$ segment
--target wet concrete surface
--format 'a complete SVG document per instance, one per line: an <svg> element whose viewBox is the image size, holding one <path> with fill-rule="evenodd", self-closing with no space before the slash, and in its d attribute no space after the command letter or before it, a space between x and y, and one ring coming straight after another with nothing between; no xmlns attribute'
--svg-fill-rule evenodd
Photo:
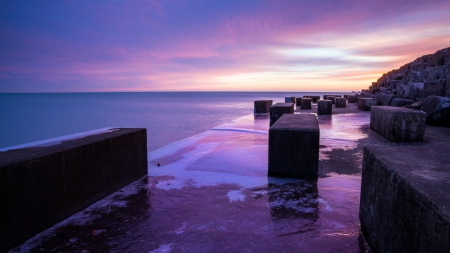
<svg viewBox="0 0 450 253"><path fill-rule="evenodd" d="M14 249L10 252L317 252L369 252L360 231L359 212L362 154L364 145L368 143L388 144L386 140L369 130L370 112L363 112L356 109L356 104L348 104L346 108L333 108L333 116L318 116L320 135L319 180L309 180L267 177L269 114L251 115L241 118L149 153L149 175L102 200ZM312 110L299 110L295 113L315 113L314 106Z"/></svg>

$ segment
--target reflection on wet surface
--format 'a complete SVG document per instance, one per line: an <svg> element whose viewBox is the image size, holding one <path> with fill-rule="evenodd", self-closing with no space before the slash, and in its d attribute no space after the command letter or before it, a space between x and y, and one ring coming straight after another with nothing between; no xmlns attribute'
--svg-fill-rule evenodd
<svg viewBox="0 0 450 253"><path fill-rule="evenodd" d="M70 251L83 252L364 252L368 251L360 234L358 217L362 150L361 143L368 139L368 113L351 113L319 118L321 141L319 169L320 179L308 180L267 177L267 133L270 119L265 115L250 115L149 153L149 176L128 186L22 245L12 252L65 252Z"/></svg>

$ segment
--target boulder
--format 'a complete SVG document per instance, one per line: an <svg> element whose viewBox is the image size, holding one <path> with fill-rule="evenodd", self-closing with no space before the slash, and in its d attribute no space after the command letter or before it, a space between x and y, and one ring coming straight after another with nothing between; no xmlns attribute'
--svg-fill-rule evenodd
<svg viewBox="0 0 450 253"><path fill-rule="evenodd" d="M377 100L374 98L365 98L359 97L358 100L358 109L361 110L366 111L370 111L372 106L376 105L377 104Z"/></svg>
<svg viewBox="0 0 450 253"><path fill-rule="evenodd" d="M390 105L392 101L395 97L393 94L380 94L376 96L378 106L379 105L388 106Z"/></svg>
<svg viewBox="0 0 450 253"><path fill-rule="evenodd" d="M428 96L423 102L421 109L423 111L426 113L426 117L427 123L437 125L447 126L450 127L450 98L438 96Z"/></svg>
<svg viewBox="0 0 450 253"><path fill-rule="evenodd" d="M414 103L406 106L403 106L406 108L418 110L420 110L421 107L423 103L423 101L418 101Z"/></svg>
<svg viewBox="0 0 450 253"><path fill-rule="evenodd" d="M423 97L424 83L415 83L411 82L407 85L405 93L403 97L406 98L410 98L408 99L414 100L419 97Z"/></svg>
<svg viewBox="0 0 450 253"><path fill-rule="evenodd" d="M441 79L443 78L432 81L426 81L424 84L423 97L427 97L431 95L440 96L446 96L446 91L447 79Z"/></svg>
<svg viewBox="0 0 450 253"><path fill-rule="evenodd" d="M406 106L414 103L415 101L407 99L399 98L394 98L391 103L391 106L400 107Z"/></svg>

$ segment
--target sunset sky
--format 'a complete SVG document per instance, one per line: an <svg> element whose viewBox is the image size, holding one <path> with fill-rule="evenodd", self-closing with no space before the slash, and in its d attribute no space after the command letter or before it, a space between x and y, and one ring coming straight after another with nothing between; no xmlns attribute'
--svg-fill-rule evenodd
<svg viewBox="0 0 450 253"><path fill-rule="evenodd" d="M74 92L97 91L351 91L366 88L382 74L419 57L450 46L450 0L439 1L391 0L387 1L319 0L228 0L94 1L25 1L0 1L0 92Z"/></svg>

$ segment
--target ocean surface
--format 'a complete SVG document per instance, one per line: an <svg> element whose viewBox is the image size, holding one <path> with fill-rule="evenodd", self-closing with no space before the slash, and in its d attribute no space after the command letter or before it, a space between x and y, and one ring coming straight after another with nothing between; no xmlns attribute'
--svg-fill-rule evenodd
<svg viewBox="0 0 450 253"><path fill-rule="evenodd" d="M226 92L119 92L111 93L0 93L0 148L18 145L107 127L147 128L148 152L152 151L169 144L200 133L218 125L226 123L243 116L253 113L253 101L261 99L271 99L275 102L284 102L284 96L293 96L333 94L351 94L343 92Z"/></svg>

